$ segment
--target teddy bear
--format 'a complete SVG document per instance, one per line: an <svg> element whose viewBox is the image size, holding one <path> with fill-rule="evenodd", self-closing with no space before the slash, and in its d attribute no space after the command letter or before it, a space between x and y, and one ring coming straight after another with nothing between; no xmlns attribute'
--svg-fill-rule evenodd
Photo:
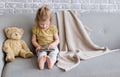
<svg viewBox="0 0 120 77"><path fill-rule="evenodd" d="M3 47L2 47L4 52L5 52L6 55L5 60L8 62L10 62L14 60L16 56L23 57L24 58L28 58L33 56L33 54L28 47L24 40L21 39L22 35L23 35L24 31L22 28L14 27L8 27L4 29L7 39L8 40L5 40L4 44L3 42Z"/></svg>

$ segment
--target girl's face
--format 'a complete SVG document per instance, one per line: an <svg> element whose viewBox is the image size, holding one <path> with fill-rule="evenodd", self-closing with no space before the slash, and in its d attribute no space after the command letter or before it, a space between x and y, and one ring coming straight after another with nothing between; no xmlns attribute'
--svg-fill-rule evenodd
<svg viewBox="0 0 120 77"><path fill-rule="evenodd" d="M43 29L48 29L50 25L50 19L46 19L48 20L42 21L39 22L39 26Z"/></svg>

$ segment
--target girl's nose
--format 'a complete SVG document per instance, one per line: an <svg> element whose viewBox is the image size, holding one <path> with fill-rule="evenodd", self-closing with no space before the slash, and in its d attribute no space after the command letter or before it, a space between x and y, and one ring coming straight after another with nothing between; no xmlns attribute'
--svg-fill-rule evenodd
<svg viewBox="0 0 120 77"><path fill-rule="evenodd" d="M45 25L42 26L45 27Z"/></svg>
<svg viewBox="0 0 120 77"><path fill-rule="evenodd" d="M46 25L42 25L45 27L46 27Z"/></svg>

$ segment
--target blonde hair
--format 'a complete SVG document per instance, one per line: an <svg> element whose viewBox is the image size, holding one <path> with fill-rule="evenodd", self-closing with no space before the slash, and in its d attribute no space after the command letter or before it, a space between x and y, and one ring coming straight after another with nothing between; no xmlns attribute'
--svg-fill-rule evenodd
<svg viewBox="0 0 120 77"><path fill-rule="evenodd" d="M46 6L41 6L43 7L39 8L36 14L35 21L37 26L38 25L39 27L39 21L46 21L49 17L50 19L50 24L54 24L52 22L51 10Z"/></svg>

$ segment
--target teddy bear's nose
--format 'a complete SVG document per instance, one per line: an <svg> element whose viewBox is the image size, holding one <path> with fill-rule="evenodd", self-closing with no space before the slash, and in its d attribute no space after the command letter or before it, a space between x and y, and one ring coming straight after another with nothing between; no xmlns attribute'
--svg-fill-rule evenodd
<svg viewBox="0 0 120 77"><path fill-rule="evenodd" d="M19 34L16 33L15 35L17 36Z"/></svg>

